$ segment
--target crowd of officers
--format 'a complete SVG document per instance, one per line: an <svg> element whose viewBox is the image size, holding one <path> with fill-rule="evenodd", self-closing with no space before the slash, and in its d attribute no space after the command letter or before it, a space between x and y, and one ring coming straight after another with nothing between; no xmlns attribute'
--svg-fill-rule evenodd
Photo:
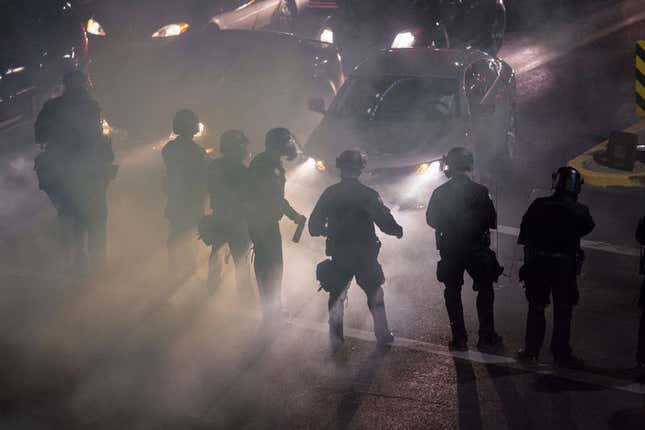
<svg viewBox="0 0 645 430"><path fill-rule="evenodd" d="M252 300L250 269L250 249L266 324L282 323L281 289L283 270L282 240L279 225L283 215L302 227L307 220L285 198L286 177L282 159L293 160L298 155L294 137L286 128L275 128L266 133L265 149L247 165L249 140L241 130L229 130L222 134L220 142L221 157L212 160L193 139L200 129L196 113L183 109L174 116L173 129L176 137L164 146L162 153L166 169L164 189L167 200L165 213L170 225L168 244L171 267L189 274L196 269L196 233L212 250L209 268L209 285L216 289L222 279L221 250L227 247L235 265L236 280L242 301ZM35 161L40 184L60 214L71 265L103 265L105 257L106 189L117 173L110 142L102 132L99 104L91 97L88 79L78 71L64 77L65 94L46 103L35 124L36 140L45 148ZM349 285L353 278L366 295L379 346L386 346L395 340L388 326L383 290L385 276L378 259L381 246L374 227L401 240L404 232L375 190L361 183L359 178L367 163L363 153L348 149L335 160L342 179L325 190L318 200L308 222L310 236L326 238L326 259L317 266L316 275L322 289L329 293L329 333L332 352L342 348L344 303ZM553 174L553 195L533 201L522 219L518 243L524 246L524 263L519 273L528 301L525 346L518 354L520 361L536 363L545 337L545 308L554 301L552 348L555 365L580 369L584 362L572 354L569 342L572 312L578 301L577 279L584 257L579 241L594 229L594 222L587 207L577 201L583 181L576 169L563 167ZM491 248L490 229L497 229L497 214L487 188L470 179L475 164L471 151L457 146L445 156L443 172L450 179L433 191L426 211L427 224L434 229L441 259L437 266L437 279L445 285L444 295L452 332L449 349L463 352L469 348L461 296L465 271L473 280L479 324L479 350L494 351L504 343L494 328L494 284L504 271ZM645 365L645 311L640 326L638 362ZM639 224L637 239L645 245L645 220ZM211 214L204 215L206 196L210 195Z"/></svg>

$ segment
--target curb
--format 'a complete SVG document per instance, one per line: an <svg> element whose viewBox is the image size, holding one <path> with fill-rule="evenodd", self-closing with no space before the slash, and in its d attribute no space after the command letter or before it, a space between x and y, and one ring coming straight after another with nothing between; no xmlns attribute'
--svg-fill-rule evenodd
<svg viewBox="0 0 645 430"><path fill-rule="evenodd" d="M586 184L598 187L620 187L645 188L645 171L639 172L630 172L603 167L602 170L596 170L592 168L597 165L593 159L593 155L599 152L606 150L608 144L608 140L606 140L591 148L567 163L568 165L577 169L583 176ZM622 131L626 132L635 133L645 130L645 119L643 119Z"/></svg>

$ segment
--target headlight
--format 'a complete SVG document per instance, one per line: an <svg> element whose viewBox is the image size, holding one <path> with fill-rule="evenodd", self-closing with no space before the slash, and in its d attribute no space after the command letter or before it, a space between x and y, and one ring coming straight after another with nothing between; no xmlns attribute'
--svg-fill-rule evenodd
<svg viewBox="0 0 645 430"><path fill-rule="evenodd" d="M102 119L101 123L102 131L103 135L108 136L110 136L112 132L112 129L110 125L106 119Z"/></svg>
<svg viewBox="0 0 645 430"><path fill-rule="evenodd" d="M106 36L106 33L100 23L92 18L91 18L87 20L86 28L86 32L93 35L100 36Z"/></svg>
<svg viewBox="0 0 645 430"><path fill-rule="evenodd" d="M334 34L333 30L327 27L321 31L320 37L319 37L321 42L332 44L334 43Z"/></svg>
<svg viewBox="0 0 645 430"><path fill-rule="evenodd" d="M305 163L308 168L313 169L315 168L317 171L322 172L326 171L326 166L322 160L317 160L311 157L307 159Z"/></svg>
<svg viewBox="0 0 645 430"><path fill-rule="evenodd" d="M418 166L415 172L416 175L423 175L438 176L441 172L441 160L435 160L435 161L423 163Z"/></svg>
<svg viewBox="0 0 645 430"><path fill-rule="evenodd" d="M401 32L397 34L393 42L391 47L394 49L411 48L414 46L415 41L415 37L413 33L409 31L404 31L406 32Z"/></svg>
<svg viewBox="0 0 645 430"><path fill-rule="evenodd" d="M175 23L164 26L159 29L154 33L152 35L153 38L162 38L179 36L180 35L187 31L190 26L189 24L184 22Z"/></svg>

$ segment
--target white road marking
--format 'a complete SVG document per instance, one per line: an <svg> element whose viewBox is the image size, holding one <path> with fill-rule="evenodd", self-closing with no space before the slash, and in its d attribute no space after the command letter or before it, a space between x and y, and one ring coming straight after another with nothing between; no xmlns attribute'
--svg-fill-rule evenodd
<svg viewBox="0 0 645 430"><path fill-rule="evenodd" d="M446 347L408 338L396 337L392 346L444 356L462 359L477 363L499 365L512 368L521 369L527 372L553 376L584 383L637 394L645 394L645 384L636 383L626 380L622 380L595 373L552 368L545 369L544 366L536 366L532 367L524 366L514 358L505 356L484 353L470 350L465 352L449 351ZM328 334L328 328L326 324L300 318L291 318L289 321L292 326ZM365 330L355 329L345 327L344 332L346 337L357 339L374 343L375 338L373 333Z"/></svg>
<svg viewBox="0 0 645 430"><path fill-rule="evenodd" d="M584 248L616 254L628 256L640 256L640 250L636 248L612 244L604 242L599 242L586 240L582 240L581 243L582 247ZM519 237L519 228L501 225L496 229L499 233L515 237Z"/></svg>

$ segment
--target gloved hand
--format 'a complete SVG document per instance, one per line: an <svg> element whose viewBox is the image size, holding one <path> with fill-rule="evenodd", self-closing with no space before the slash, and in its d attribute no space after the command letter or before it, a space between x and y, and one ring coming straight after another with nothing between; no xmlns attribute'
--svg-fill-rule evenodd
<svg viewBox="0 0 645 430"><path fill-rule="evenodd" d="M401 239L403 236L403 228L400 226L398 226L398 228L396 232L395 233L395 237L397 237L397 239Z"/></svg>

